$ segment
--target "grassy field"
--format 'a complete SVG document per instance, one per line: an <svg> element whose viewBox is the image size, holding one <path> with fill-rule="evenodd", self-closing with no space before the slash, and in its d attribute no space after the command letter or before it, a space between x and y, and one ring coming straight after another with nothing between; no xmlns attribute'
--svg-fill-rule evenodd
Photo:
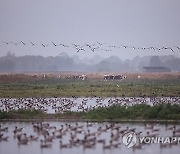
<svg viewBox="0 0 180 154"><path fill-rule="evenodd" d="M180 96L180 78L174 79L127 79L120 81L108 81L106 82L102 80L89 80L85 81L79 80L72 80L52 78L48 78L46 79L37 80L29 81L22 81L14 82L0 83L0 97L3 98L12 97L16 98L23 97L70 97L74 96L83 97L94 97L99 96L108 97L112 96L115 97L117 96L124 97L135 96L133 97L146 96Z"/></svg>

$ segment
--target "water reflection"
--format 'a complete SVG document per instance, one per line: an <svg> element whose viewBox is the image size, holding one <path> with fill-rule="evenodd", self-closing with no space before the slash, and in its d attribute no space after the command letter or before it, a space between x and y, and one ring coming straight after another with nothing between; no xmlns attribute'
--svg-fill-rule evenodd
<svg viewBox="0 0 180 154"><path fill-rule="evenodd" d="M133 123L113 123L77 122L79 123L71 122L66 123L62 122L38 122L33 123L29 122L0 122L1 127L0 130L1 137L0 142L0 153L5 154L22 154L43 153L41 154L51 153L55 154L58 153L68 154L72 153L77 154L83 153L84 154L91 154L94 152L100 154L106 154L113 153L113 154L122 153L133 154L150 153L158 154L163 153L177 153L180 149L179 144L175 144L168 146L160 146L160 144L144 144L140 147L132 148L127 149L122 142L122 135L127 132L133 131L142 136L152 135L164 137L180 136L180 125L176 124L167 125L165 124L153 124ZM7 141L1 139L4 137L8 137ZM7 126L8 130L6 128Z"/></svg>

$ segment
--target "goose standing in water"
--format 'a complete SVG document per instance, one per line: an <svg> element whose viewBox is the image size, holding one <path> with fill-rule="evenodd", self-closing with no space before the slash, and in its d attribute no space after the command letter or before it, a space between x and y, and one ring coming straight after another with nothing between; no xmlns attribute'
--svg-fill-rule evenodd
<svg viewBox="0 0 180 154"><path fill-rule="evenodd" d="M41 140L41 142L40 147L43 148L51 148L52 146L52 144L50 143L45 142L47 141Z"/></svg>
<svg viewBox="0 0 180 154"><path fill-rule="evenodd" d="M60 146L61 150L63 148L71 148L72 147L70 143L68 144L64 144L63 145L62 140L60 140Z"/></svg>

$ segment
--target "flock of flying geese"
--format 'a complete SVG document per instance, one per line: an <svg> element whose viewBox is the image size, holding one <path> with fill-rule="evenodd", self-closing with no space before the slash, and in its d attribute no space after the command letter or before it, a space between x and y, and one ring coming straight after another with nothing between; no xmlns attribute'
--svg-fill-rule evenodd
<svg viewBox="0 0 180 154"><path fill-rule="evenodd" d="M71 48L75 49L78 54L80 51L84 51L89 50L93 52L98 51L112 51L114 49L120 49L124 48L125 49L142 50L152 50L157 51L166 50L174 52L177 50L180 50L180 47L178 46L168 47L170 46L158 47L151 46L149 47L137 47L133 46L123 45L122 44L118 46L116 45L108 45L107 43L103 43L99 42L98 41L92 44L88 44L86 43L82 45L77 44L73 44L75 43L69 45L60 43L61 44L56 43L52 41L52 42L47 44L45 43L36 43L31 41L29 42L19 41L21 42L8 42L2 41L2 44L8 45L12 45L11 44L16 46L20 45L27 46L25 45L37 46L41 46L45 48L46 47L51 46L58 47Z"/></svg>
<svg viewBox="0 0 180 154"><path fill-rule="evenodd" d="M33 144L35 142L36 146L38 142L40 149L49 148L53 148L53 143L58 144L60 149L69 148L82 148L83 150L88 149L94 149L98 147L102 148L103 150L108 149L113 149L122 148L122 139L123 135L129 132L135 132L137 136L142 137L156 137L162 135L163 131L167 136L167 134L171 137L180 137L180 128L176 125L166 125L160 126L156 124L145 124L139 127L134 127L129 125L118 123L95 123L91 122L77 123L63 123L57 122L56 125L51 123L39 122L34 122L30 125L31 131L28 131L24 128L19 127L15 124L14 127L8 128L7 125L0 125L0 142L7 142L11 139L16 143L18 147L23 145L25 146ZM166 143L160 144L160 148L169 148L179 144L175 142L173 143ZM143 149L144 147L149 146L145 143L139 143L133 146L133 150L139 149ZM10 132L11 136L8 136L8 132Z"/></svg>

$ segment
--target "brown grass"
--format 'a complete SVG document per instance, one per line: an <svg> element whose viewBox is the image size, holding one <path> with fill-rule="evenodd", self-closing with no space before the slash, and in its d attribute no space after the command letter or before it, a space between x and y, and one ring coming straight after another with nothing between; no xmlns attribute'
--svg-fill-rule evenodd
<svg viewBox="0 0 180 154"><path fill-rule="evenodd" d="M73 72L53 72L55 73L47 72L42 72L38 73L6 73L8 74L2 73L0 75L0 83L5 83L20 82L33 81L37 80L41 80L42 79L44 74L46 74L47 78L58 78L60 75L62 79L66 78L67 76L74 75L79 75L86 74L89 80L99 80L103 79L104 74L122 74L126 75L128 79L137 79L139 75L141 79L176 79L180 78L180 72L168 73L91 73Z"/></svg>

